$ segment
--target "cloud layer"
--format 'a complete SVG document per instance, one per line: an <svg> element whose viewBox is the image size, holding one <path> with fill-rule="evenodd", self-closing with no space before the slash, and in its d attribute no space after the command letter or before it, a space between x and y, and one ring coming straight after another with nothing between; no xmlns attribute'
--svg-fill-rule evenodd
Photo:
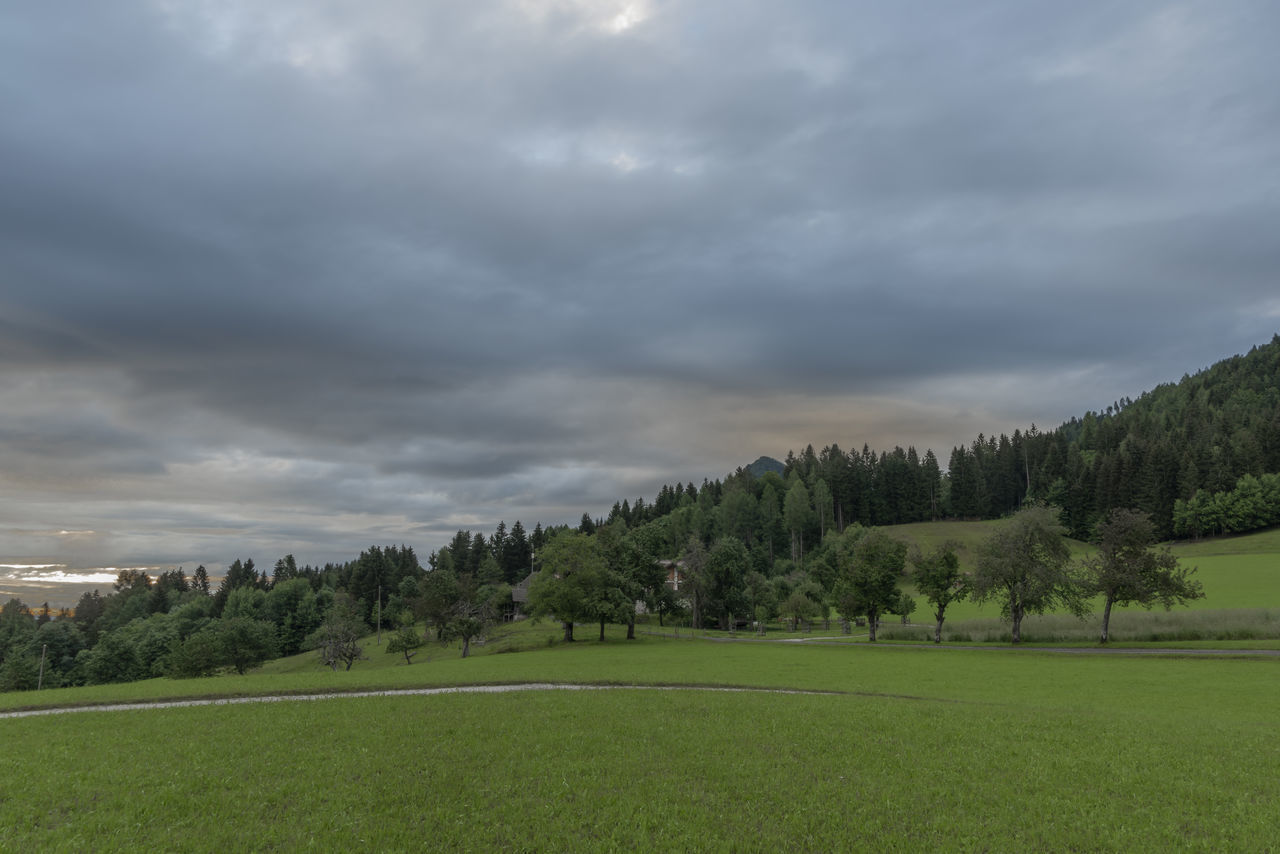
<svg viewBox="0 0 1280 854"><path fill-rule="evenodd" d="M402 2L120 2L65 12L21 0L0 29L0 161L7 166L0 202L0 561L84 566L228 562L236 556L344 559L370 543L404 541L428 553L460 526L491 530L499 519L561 523L670 483L718 476L757 457L815 444L934 447L940 456L979 433L1055 423L1269 340L1280 324L1275 278L1280 267L1280 93L1271 35L1280 30L1275 4L984 2L886 8L885 4L526 0L433 4Z"/></svg>

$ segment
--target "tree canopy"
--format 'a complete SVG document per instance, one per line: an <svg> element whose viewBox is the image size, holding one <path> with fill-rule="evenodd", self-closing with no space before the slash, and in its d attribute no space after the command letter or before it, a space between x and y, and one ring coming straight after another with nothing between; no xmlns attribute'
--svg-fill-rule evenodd
<svg viewBox="0 0 1280 854"><path fill-rule="evenodd" d="M1190 577L1195 570L1182 567L1167 546L1159 549L1154 547L1155 529L1149 515L1141 511L1123 508L1111 511L1097 529L1098 552L1083 562L1085 584L1088 591L1103 596L1104 604L1100 641L1105 644L1108 640L1110 616L1114 605L1140 604L1148 609L1158 602L1167 609L1204 595L1201 585Z"/></svg>
<svg viewBox="0 0 1280 854"><path fill-rule="evenodd" d="M1011 622L1012 643L1021 643L1021 625L1026 613L1040 614L1059 605L1076 614L1083 614L1086 606L1081 589L1070 569L1070 552L1064 537L1066 530L1059 520L1059 510L1043 504L1032 504L1025 507L989 536L980 546L976 570L973 576L974 597L979 601L996 600L1000 603L1002 616Z"/></svg>

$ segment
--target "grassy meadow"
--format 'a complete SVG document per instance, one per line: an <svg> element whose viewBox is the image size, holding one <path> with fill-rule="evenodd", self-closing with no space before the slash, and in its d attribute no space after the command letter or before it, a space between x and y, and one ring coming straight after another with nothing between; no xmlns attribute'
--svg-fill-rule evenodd
<svg viewBox="0 0 1280 854"><path fill-rule="evenodd" d="M559 643L559 624L526 622L496 627L465 661L456 647L426 646L409 666L366 637L366 658L349 671L329 672L312 653L272 662L252 674L0 694L0 710L169 699L328 693L535 682L600 686L593 690L334 698L309 701L87 712L1 720L0 803L6 830L1 850L496 850L1090 850L1272 850L1280 820L1279 656L1239 657L1070 653L1003 647L996 607L966 608L947 623L952 644L898 643L718 643L681 628L678 638L644 632L628 643L617 625L598 643L596 626L579 626L576 644ZM1180 558L1198 567L1209 598L1192 609L1118 611L1111 628L1120 645L1181 638L1178 646L1280 648L1280 531L1177 546ZM1028 619L1023 632L1044 643L1088 645L1095 626L1053 614ZM956 533L940 526L903 526L939 541ZM710 688L821 690L821 695L714 690ZM912 639L924 630L890 625L884 634ZM954 641L993 642L987 649L959 647Z"/></svg>
<svg viewBox="0 0 1280 854"><path fill-rule="evenodd" d="M1031 850L1265 850L1280 819L1280 742L1273 721L1280 694L1280 661L1050 654L1027 650L936 649L923 646L717 644L699 640L621 639L622 628L610 628L610 638L512 655L490 655L367 669L364 683L386 687L534 681L651 685L692 684L831 690L832 696L621 688L600 691L332 699L306 702L84 713L0 721L11 749L0 760L0 793L10 850L262 849L673 850L856 849ZM266 687L351 688L360 677L327 671L223 678L225 693L250 693ZM154 681L179 692L184 682Z"/></svg>

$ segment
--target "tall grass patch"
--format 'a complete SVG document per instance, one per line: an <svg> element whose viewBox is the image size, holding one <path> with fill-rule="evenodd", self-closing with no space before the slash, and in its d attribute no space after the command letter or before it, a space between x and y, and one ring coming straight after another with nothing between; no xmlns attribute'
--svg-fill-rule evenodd
<svg viewBox="0 0 1280 854"><path fill-rule="evenodd" d="M1258 609L1175 611L1124 610L1113 612L1109 634L1111 647L1128 643L1280 640L1280 608ZM1099 641L1101 618L1096 614L1083 620L1066 615L1029 615L1022 624L1023 643L1091 643ZM946 621L943 633L944 642L979 643L1010 643L1011 639L1009 623L996 617ZM887 624L880 629L879 636L887 640L933 641L933 626Z"/></svg>

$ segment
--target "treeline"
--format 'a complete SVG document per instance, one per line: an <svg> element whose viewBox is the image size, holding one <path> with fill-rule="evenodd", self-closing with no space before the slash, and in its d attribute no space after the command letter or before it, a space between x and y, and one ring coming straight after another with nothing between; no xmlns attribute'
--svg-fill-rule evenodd
<svg viewBox="0 0 1280 854"><path fill-rule="evenodd" d="M1236 484L1235 488L1229 491L1210 493L1204 490L1197 490L1190 500L1177 499L1173 512L1173 531L1175 536L1185 538L1197 538L1204 535L1228 534L1243 532L1280 524L1280 474L1263 474L1260 478L1246 473Z"/></svg>
<svg viewBox="0 0 1280 854"><path fill-rule="evenodd" d="M721 533L732 533L748 544L793 537L811 543L829 526L840 532L849 524L880 526L940 519L991 519L1008 515L1029 501L1040 500L1061 508L1063 521L1073 538L1087 539L1109 511L1129 507L1148 513L1160 538L1247 530L1277 522L1268 512L1258 512L1249 482L1242 500L1231 498L1242 479L1280 473L1280 335L1269 343L1131 399L1126 398L1045 432L1033 425L1010 435L978 436L969 445L952 448L945 473L931 449L921 455L912 447L877 453L868 447L846 453L837 444L787 455L780 481L740 469L723 481L663 485L654 501L617 502L605 519L584 514L579 531L620 519L632 527L670 518L669 556L682 547L686 533L696 534L708 547ZM808 521L795 526L780 517L796 477L804 485L810 505Z"/></svg>
<svg viewBox="0 0 1280 854"><path fill-rule="evenodd" d="M269 659L317 647L322 626L338 610L354 621L359 635L373 627L379 613L388 627L404 612L413 612L425 573L410 546L374 547L348 563L299 567L291 554L279 560L270 574L258 570L252 560L233 562L215 590L203 565L190 576L181 568L164 572L154 578L141 570L123 570L106 596L96 590L83 594L74 609L55 613L46 604L35 612L15 597L0 608L0 691L128 681L159 676L200 676L231 668L240 673Z"/></svg>
<svg viewBox="0 0 1280 854"><path fill-rule="evenodd" d="M428 562L430 569L441 569L459 574L474 576L482 583L489 584L503 583L514 586L531 572L533 552L545 546L548 536L539 522L531 535L527 534L520 520L516 520L509 530L504 521L499 523L493 534L486 538L482 533L459 529L449 544L429 556Z"/></svg>
<svg viewBox="0 0 1280 854"><path fill-rule="evenodd" d="M1203 590L1167 549L1153 548L1155 532L1148 514L1132 509L1113 510L1097 529L1098 553L1073 565L1058 509L1033 501L1017 511L1009 522L993 531L978 548L973 572L961 572L956 543L946 543L927 554L891 537L885 530L853 523L840 532L831 530L799 566L779 561L770 576L753 567L749 548L733 534L722 536L708 549L696 535L690 536L678 562L668 567L655 559L662 519L630 530L620 518L592 532L566 531L553 538L543 554L543 566L529 588L529 603L534 613L562 621L565 641L572 641L575 622L598 622L602 641L606 622L624 622L632 639L638 604L659 617L688 613L692 627L730 629L752 625L762 634L767 623L782 617L793 628L820 618L829 626L832 610L841 617L846 635L855 621L868 627L871 642L883 615L900 615L905 622L918 605L902 588L909 561L916 590L928 602L939 642L948 605L967 597L999 603L1015 644L1021 641L1020 626L1025 615L1060 608L1084 617L1094 596L1104 599L1100 640L1106 643L1112 606L1132 604L1170 606L1203 597Z"/></svg>

